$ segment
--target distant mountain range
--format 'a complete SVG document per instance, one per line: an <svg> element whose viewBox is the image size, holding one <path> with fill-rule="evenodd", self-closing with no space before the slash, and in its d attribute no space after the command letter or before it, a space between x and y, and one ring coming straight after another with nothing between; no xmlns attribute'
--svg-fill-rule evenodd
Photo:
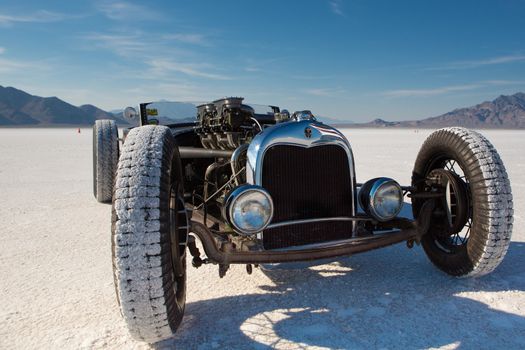
<svg viewBox="0 0 525 350"><path fill-rule="evenodd" d="M96 119L111 119L115 120L120 124L127 125L128 121L118 116L103 110L95 106L88 104L77 107L61 100L56 97L42 97L31 95L21 90L11 87L4 87L0 86L0 126L43 126L66 125L92 125Z"/></svg>
<svg viewBox="0 0 525 350"><path fill-rule="evenodd" d="M353 124L354 126L363 127L394 127L417 128L438 128L450 126L461 126L469 128L491 128L514 129L525 129L525 93L520 92L509 96L502 95L492 101L487 101L471 107L457 109L439 116L413 121L406 121L394 122L377 119L367 123Z"/></svg>
<svg viewBox="0 0 525 350"><path fill-rule="evenodd" d="M130 124L122 115L122 111L107 112L93 105L88 104L76 107L55 97L41 97L32 95L12 87L0 87L0 126L32 126L81 125L92 125L96 119L112 119L125 126ZM462 126L472 128L496 128L525 129L525 93L520 92L509 96L502 95L492 101L487 101L471 107L457 109L442 115L421 120L392 122L381 119L376 119L367 123L352 123L324 117L319 117L320 120L332 125L362 127L435 128L450 126ZM170 104L166 107L159 103L159 110L176 108L177 115L188 116L188 120L193 119L194 104L186 103ZM158 115L159 119L163 119L163 115Z"/></svg>

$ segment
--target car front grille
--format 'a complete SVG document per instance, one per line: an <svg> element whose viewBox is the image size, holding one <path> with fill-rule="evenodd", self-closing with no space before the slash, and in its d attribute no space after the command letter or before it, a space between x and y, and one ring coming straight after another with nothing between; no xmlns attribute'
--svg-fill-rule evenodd
<svg viewBox="0 0 525 350"><path fill-rule="evenodd" d="M345 150L337 145L324 145L307 148L288 145L278 145L268 148L264 156L262 174L262 185L271 194L275 207L272 223L296 220L347 216L351 216L353 211L353 195L348 156ZM327 221L321 222L296 224L266 229L263 233L263 243L265 249L275 249L349 238L352 234L352 221Z"/></svg>

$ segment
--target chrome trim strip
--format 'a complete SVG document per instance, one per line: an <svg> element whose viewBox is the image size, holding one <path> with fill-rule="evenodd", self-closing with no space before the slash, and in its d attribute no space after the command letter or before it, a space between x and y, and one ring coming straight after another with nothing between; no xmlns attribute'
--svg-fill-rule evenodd
<svg viewBox="0 0 525 350"><path fill-rule="evenodd" d="M351 217L333 217L321 218L307 219L288 221L280 222L271 224L266 227L266 229L270 229L280 227L294 225L298 224L315 223L319 222L340 221L372 221L372 218L362 217L358 217L355 216Z"/></svg>

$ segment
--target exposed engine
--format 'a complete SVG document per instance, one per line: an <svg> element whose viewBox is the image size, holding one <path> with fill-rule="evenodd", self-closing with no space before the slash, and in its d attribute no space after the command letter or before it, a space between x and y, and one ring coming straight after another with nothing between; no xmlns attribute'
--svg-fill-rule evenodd
<svg viewBox="0 0 525 350"><path fill-rule="evenodd" d="M252 139L266 127L290 120L290 114L285 110L281 111L277 106L262 106L256 105L252 106L242 103L244 99L240 97L228 97L197 106L197 124L195 129L204 148L212 150L218 150L231 151L231 155L223 157L215 157L214 161L206 165L204 177L204 187L201 194L202 198L201 205L206 207L206 212L220 218L224 199L227 193L237 186L246 183L246 166L248 146Z"/></svg>
<svg viewBox="0 0 525 350"><path fill-rule="evenodd" d="M244 144L249 143L254 136L261 131L266 126L287 120L290 116L285 113L281 113L279 107L273 106L269 106L272 111L265 114L260 114L256 113L253 107L242 103L243 97L228 97L217 100L211 103L203 104L197 107L197 122L196 131L199 135L204 148L211 149L233 150Z"/></svg>
<svg viewBox="0 0 525 350"><path fill-rule="evenodd" d="M247 166L248 150L254 138L266 129L269 134L276 124L288 122L293 120L298 122L308 120L316 121L311 111L298 111L292 115L286 110L281 111L279 107L243 104L243 97L228 97L197 106L197 118L192 135L193 150L199 157L187 157L188 161L184 164L185 174L185 184L189 184L193 191L191 195L194 211L199 212L203 220L215 234L215 239L225 250L232 249L240 251L259 251L264 249L263 242L256 233L262 231L261 227L266 227L272 218L274 209L270 192L255 184L247 184ZM220 275L223 276L229 265L224 263L220 267ZM243 215L249 210L256 212L259 215ZM199 140L204 149L198 146ZM261 221L266 220L262 226ZM349 232L345 226L345 232ZM203 263L197 260L197 264Z"/></svg>

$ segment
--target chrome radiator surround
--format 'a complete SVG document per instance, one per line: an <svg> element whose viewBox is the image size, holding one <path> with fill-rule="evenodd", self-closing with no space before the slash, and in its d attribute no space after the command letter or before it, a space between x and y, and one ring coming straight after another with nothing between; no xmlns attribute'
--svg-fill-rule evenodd
<svg viewBox="0 0 525 350"><path fill-rule="evenodd" d="M357 205L355 170L353 154L350 144L343 134L334 128L314 120L301 120L283 123L266 129L255 137L250 144L247 153L246 177L248 183L263 186L263 166L265 155L267 150L274 146L279 145L293 146L305 148L310 148L319 146L334 145L341 147L347 154L350 178L353 190L353 195L352 212L347 213L348 217L355 217ZM354 222L352 228L352 235L355 231L356 223ZM317 221L316 218L310 218L311 222ZM325 221L322 217L318 221ZM263 238L261 233L258 238Z"/></svg>

